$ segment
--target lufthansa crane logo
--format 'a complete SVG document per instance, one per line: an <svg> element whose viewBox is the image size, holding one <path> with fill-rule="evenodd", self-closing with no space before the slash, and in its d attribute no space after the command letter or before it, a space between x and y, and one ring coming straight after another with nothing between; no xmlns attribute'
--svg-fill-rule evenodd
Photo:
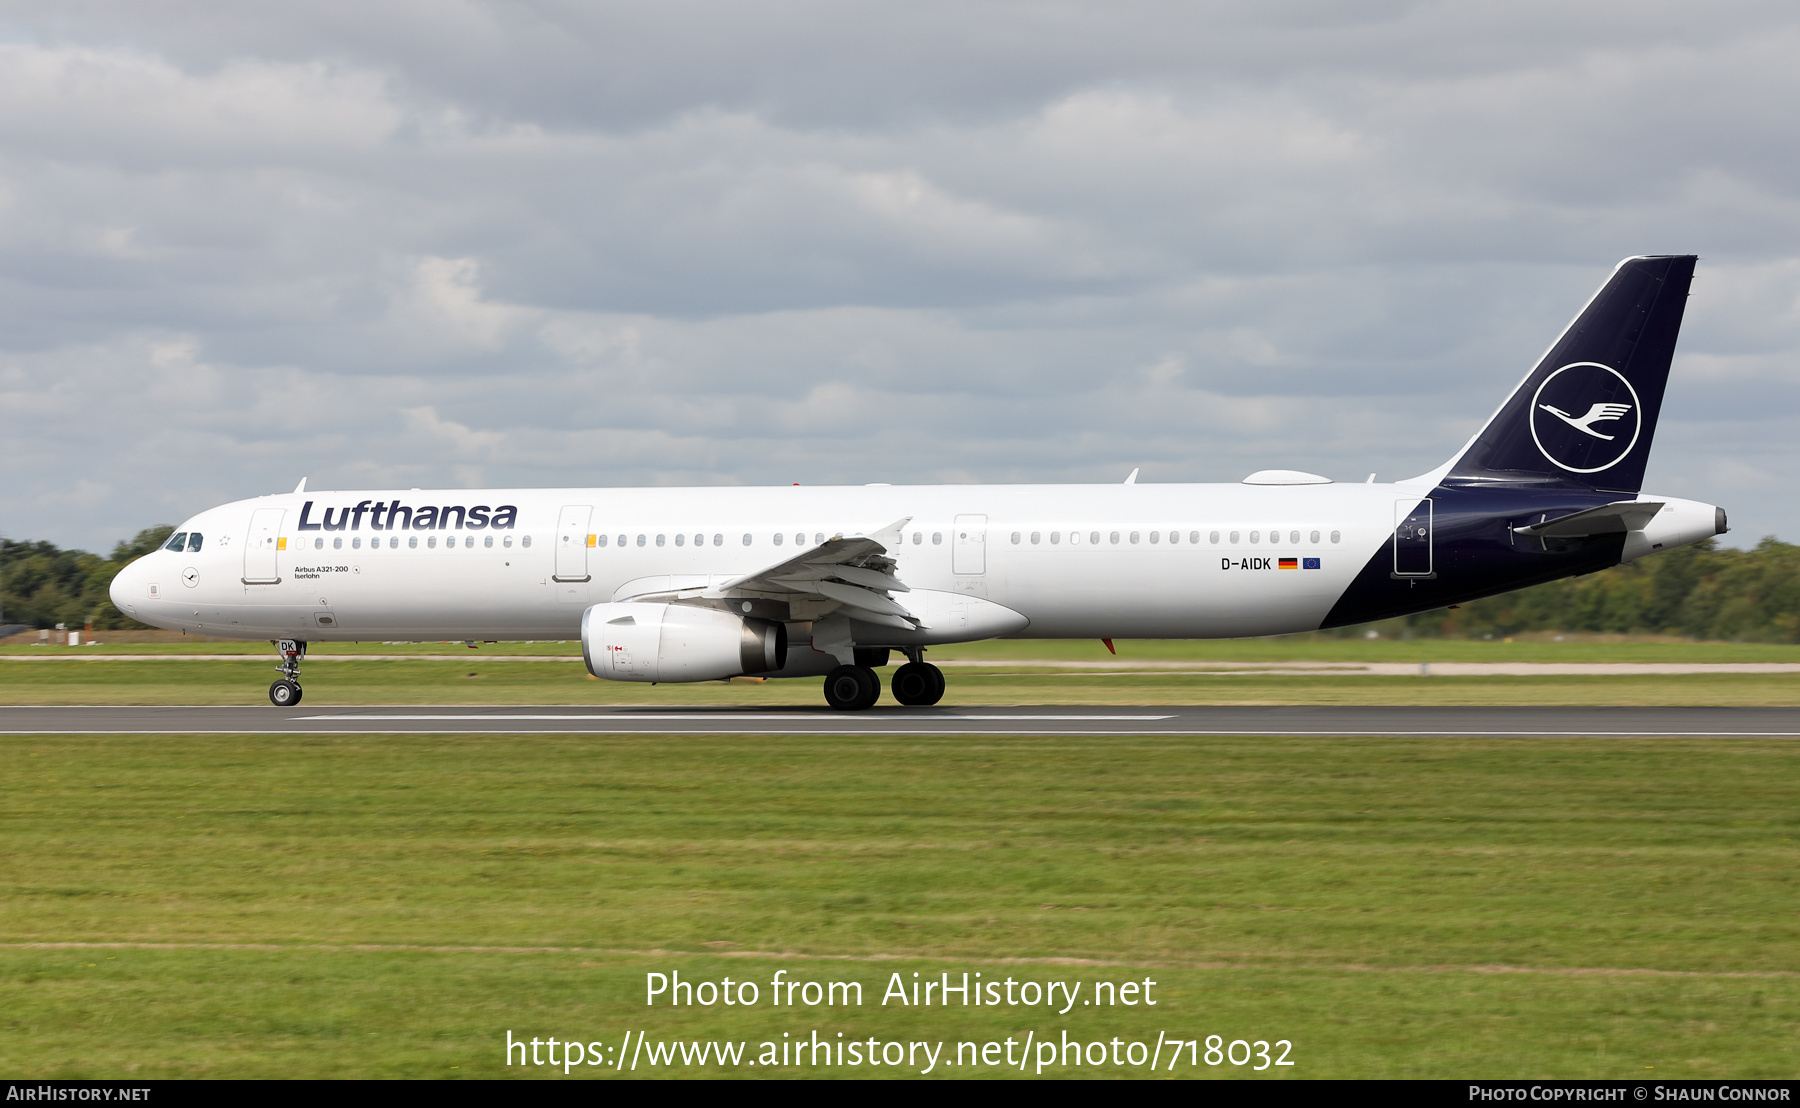
<svg viewBox="0 0 1800 1108"><path fill-rule="evenodd" d="M1538 388L1531 403L1530 424L1533 439L1544 457L1559 468L1575 473L1597 473L1613 467L1631 453L1642 428L1640 401L1630 382L1616 370L1600 363L1580 362L1567 365L1550 374Z"/></svg>

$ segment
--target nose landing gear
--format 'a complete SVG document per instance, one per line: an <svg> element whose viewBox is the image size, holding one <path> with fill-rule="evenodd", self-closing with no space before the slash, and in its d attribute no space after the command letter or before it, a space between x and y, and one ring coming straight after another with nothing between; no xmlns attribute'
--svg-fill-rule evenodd
<svg viewBox="0 0 1800 1108"><path fill-rule="evenodd" d="M276 644L280 658L279 668L284 676L269 687L269 700L277 707L292 707L300 702L303 694L299 680L301 659L305 656L307 642L291 640L278 640Z"/></svg>

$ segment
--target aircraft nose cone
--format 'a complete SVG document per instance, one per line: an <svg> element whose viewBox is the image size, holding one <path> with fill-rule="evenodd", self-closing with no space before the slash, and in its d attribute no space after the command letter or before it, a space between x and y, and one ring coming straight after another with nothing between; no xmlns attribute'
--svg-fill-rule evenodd
<svg viewBox="0 0 1800 1108"><path fill-rule="evenodd" d="M114 607L129 615L134 615L137 607L136 601L141 594L141 571L136 561L123 568L115 575L109 587L109 597Z"/></svg>

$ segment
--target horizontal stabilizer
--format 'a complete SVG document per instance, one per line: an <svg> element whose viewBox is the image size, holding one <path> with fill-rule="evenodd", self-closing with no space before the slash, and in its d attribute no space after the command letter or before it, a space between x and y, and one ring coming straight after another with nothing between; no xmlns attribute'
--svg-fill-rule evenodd
<svg viewBox="0 0 1800 1108"><path fill-rule="evenodd" d="M1550 538L1565 538L1629 532L1642 529L1664 506L1664 502L1646 501L1621 501L1574 513L1533 525L1514 528L1515 533L1531 537Z"/></svg>

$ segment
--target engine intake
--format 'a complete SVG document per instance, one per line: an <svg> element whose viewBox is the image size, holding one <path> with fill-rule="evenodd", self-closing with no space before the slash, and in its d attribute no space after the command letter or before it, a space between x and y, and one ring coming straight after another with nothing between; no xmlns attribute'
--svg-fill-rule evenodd
<svg viewBox="0 0 1800 1108"><path fill-rule="evenodd" d="M742 617L717 609L692 605L624 602L593 605L583 614L581 636L584 660L591 674L607 680L669 683L717 680L740 675L770 673L784 668L787 658L787 627L778 621Z"/></svg>

